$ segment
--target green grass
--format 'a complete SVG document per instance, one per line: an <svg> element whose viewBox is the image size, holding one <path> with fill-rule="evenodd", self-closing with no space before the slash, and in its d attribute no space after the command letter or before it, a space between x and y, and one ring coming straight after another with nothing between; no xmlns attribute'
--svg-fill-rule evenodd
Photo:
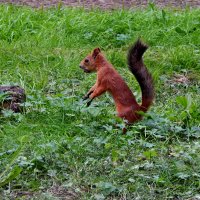
<svg viewBox="0 0 200 200"><path fill-rule="evenodd" d="M199 89L200 73L200 9L170 10L160 10L151 6L145 10L122 10L108 11L59 8L46 10L0 5L0 62L1 84L18 84L25 88L27 94L26 113L22 114L15 114L5 110L0 117L0 186L0 196L5 199L17 195L17 198L28 198L28 193L32 198L47 199L54 199L62 195L55 192L55 188L62 189L65 197L70 195L76 199L186 199L200 194L200 113L199 109L200 101ZM122 135L121 129L115 126L123 127L123 122L115 116L115 111L112 98L106 94L92 102L92 106L87 109L81 98L95 82L95 74L84 74L79 68L79 63L93 48L100 46L109 60L117 69L127 82L139 101L141 100L139 86L127 69L126 58L127 48L139 37L150 46L144 57L145 63L154 76L156 91L155 102L147 116L144 120L130 127L126 135ZM179 73L190 80L185 83L177 83L173 77ZM20 192L25 195L20 196Z"/></svg>

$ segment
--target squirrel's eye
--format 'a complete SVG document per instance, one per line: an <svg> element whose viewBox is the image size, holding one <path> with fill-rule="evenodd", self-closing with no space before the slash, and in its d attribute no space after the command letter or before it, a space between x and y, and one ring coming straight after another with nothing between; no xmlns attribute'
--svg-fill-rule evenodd
<svg viewBox="0 0 200 200"><path fill-rule="evenodd" d="M85 63L89 63L89 59L85 59Z"/></svg>

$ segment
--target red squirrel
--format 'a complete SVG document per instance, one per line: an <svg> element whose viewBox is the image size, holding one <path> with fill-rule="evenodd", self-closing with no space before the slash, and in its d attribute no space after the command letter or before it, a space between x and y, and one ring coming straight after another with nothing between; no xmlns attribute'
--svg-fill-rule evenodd
<svg viewBox="0 0 200 200"><path fill-rule="evenodd" d="M114 68L106 59L104 55L101 52L100 48L95 48L92 53L86 56L80 63L80 67L84 72L88 73L93 72L97 72L97 79L94 85L83 98L85 100L89 98L90 99L87 104L88 107L91 104L92 100L107 91L111 94L114 100L118 117L119 117L125 120L127 124L131 124L137 121L142 119L142 115L139 114L138 111L146 112L149 108L154 98L154 91L153 80L151 75L148 71L143 62L142 56L149 46L143 44L139 39L130 47L128 54L128 65L130 70L135 77L139 84L142 92L142 101L141 105L137 103L135 97L130 89L126 83L120 75Z"/></svg>

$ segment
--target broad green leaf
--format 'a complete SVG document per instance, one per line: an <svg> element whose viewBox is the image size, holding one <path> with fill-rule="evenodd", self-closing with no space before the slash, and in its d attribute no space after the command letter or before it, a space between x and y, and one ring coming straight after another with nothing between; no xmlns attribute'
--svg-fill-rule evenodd
<svg viewBox="0 0 200 200"><path fill-rule="evenodd" d="M14 179L20 174L22 170L19 166L15 166L7 176L6 174L6 177L1 180L0 181L0 187L1 187L12 181Z"/></svg>

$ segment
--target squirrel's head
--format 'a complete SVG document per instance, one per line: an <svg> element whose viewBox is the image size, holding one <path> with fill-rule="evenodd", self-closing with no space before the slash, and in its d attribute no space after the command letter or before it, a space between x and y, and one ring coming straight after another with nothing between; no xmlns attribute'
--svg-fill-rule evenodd
<svg viewBox="0 0 200 200"><path fill-rule="evenodd" d="M80 68L84 70L84 72L88 73L97 71L97 67L96 62L97 57L101 51L100 48L95 48L92 52L92 53L86 56L81 62L79 66L80 66Z"/></svg>

